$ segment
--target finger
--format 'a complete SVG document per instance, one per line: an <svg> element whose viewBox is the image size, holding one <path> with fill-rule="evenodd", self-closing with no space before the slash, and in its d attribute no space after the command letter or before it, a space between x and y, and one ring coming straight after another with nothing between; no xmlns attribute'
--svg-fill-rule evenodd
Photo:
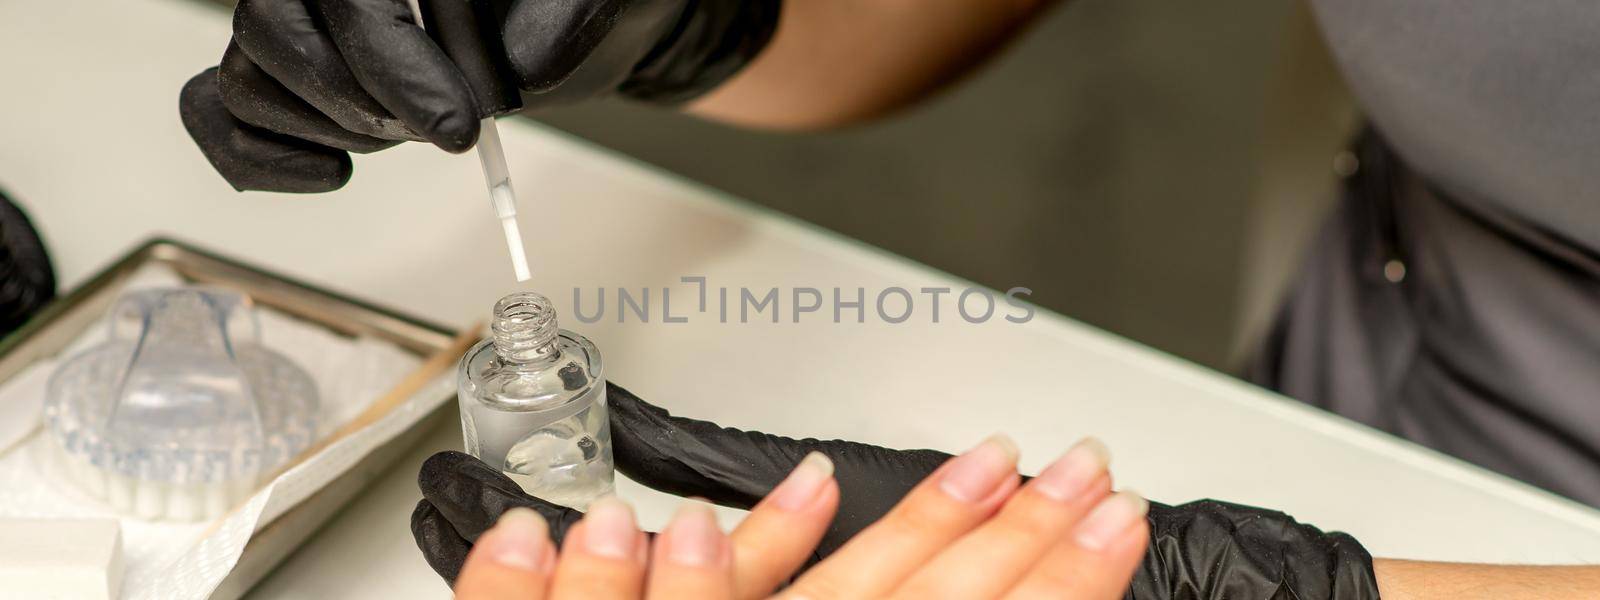
<svg viewBox="0 0 1600 600"><path fill-rule="evenodd" d="M1011 600L1056 599L1081 600L1109 600L1123 597L1135 570L1139 565L1149 539L1149 527L1146 518L1148 503L1134 493L1124 491L1109 496L1100 502L1066 538L1060 541L1005 597Z"/></svg>
<svg viewBox="0 0 1600 600"><path fill-rule="evenodd" d="M606 497L592 503L588 514L570 530L557 564L550 597L554 600L635 600L643 588L646 566L647 541L645 535L637 529L631 508L614 497Z"/></svg>
<svg viewBox="0 0 1600 600"><path fill-rule="evenodd" d="M502 472L469 455L460 452L446 451L431 456L423 463L418 476L418 485L424 497L458 533L461 537L470 542L491 526L501 514L512 508L523 507L535 510L547 521L553 541L560 546L569 529L583 517L582 513L529 496L513 481Z"/></svg>
<svg viewBox="0 0 1600 600"><path fill-rule="evenodd" d="M705 498L714 503L748 510L769 493L810 451L827 454L835 466L834 476L847 510L839 510L817 550L825 556L885 514L913 488L951 456L931 450L895 450L847 441L798 440L764 433L728 428L709 422L676 416L643 400L626 389L611 382L608 391L613 446L618 468L632 480L657 490L680 496Z"/></svg>
<svg viewBox="0 0 1600 600"><path fill-rule="evenodd" d="M659 40L669 37L674 26L697 30L709 26L703 22L683 23L681 6L671 2L634 2L626 0L592 0L587 2L518 2L512 6L503 31L507 55L523 89L537 93L529 98L542 107L566 104L618 89L640 68L648 64L681 63L677 56L652 54L664 48L639 47L634 41L641 39ZM723 48L697 47L687 52L698 52L697 57L705 58L706 52L722 52ZM647 61L647 56L661 61Z"/></svg>
<svg viewBox="0 0 1600 600"><path fill-rule="evenodd" d="M313 0L313 5L323 18L330 37L363 89L411 129L441 148L451 152L462 152L472 147L478 137L479 117L474 99L465 77L415 22L406 0Z"/></svg>
<svg viewBox="0 0 1600 600"><path fill-rule="evenodd" d="M352 165L348 154L340 150L255 128L236 119L222 102L217 85L217 68L211 68L190 79L180 92L180 115L185 128L207 159L229 184L239 191L254 190L301 193L327 192L342 187L351 176Z"/></svg>
<svg viewBox="0 0 1600 600"><path fill-rule="evenodd" d="M1017 448L1009 439L998 434L940 467L882 519L863 531L831 556L805 573L786 592L813 600L884 596L945 547L989 518L1017 488L1020 479L1015 471Z"/></svg>
<svg viewBox="0 0 1600 600"><path fill-rule="evenodd" d="M578 69L606 37L629 3L622 0L601 0L590 2L517 2L508 15L504 32L507 54L520 79L520 87L536 92L545 92L557 87Z"/></svg>
<svg viewBox="0 0 1600 600"><path fill-rule="evenodd" d="M411 522L413 537L429 566L449 584L453 586L458 577L465 559L472 547L470 543L459 535L454 528L438 511L431 503L424 499L419 502L412 515Z"/></svg>
<svg viewBox="0 0 1600 600"><path fill-rule="evenodd" d="M840 490L832 478L833 466L824 454L813 452L805 457L796 469L742 520L730 536L735 550L736 596L740 598L763 598L792 576L812 554L838 506Z"/></svg>
<svg viewBox="0 0 1600 600"><path fill-rule="evenodd" d="M352 152L367 153L391 147L401 142L375 138L347 130L290 92L252 62L235 43L230 43L219 66L218 87L223 103L235 117L249 124L281 134Z"/></svg>
<svg viewBox="0 0 1600 600"><path fill-rule="evenodd" d="M315 21L302 0L240 0L236 6L233 19L234 39L244 54L273 79L346 130L381 139L423 140L421 136L411 131L363 88L322 26Z"/></svg>
<svg viewBox="0 0 1600 600"><path fill-rule="evenodd" d="M1107 470L1109 455L1102 443L1090 438L1076 445L1032 480L1023 485L996 516L953 544L920 569L895 592L902 598L993 598L1008 590L1093 507L1110 493L1111 478Z"/></svg>
<svg viewBox="0 0 1600 600"><path fill-rule="evenodd" d="M678 598L702 600L728 600L734 598L735 580L733 565L734 550L731 541L721 530L709 506L700 502L690 501L681 507L665 530L657 535L653 545L646 598Z"/></svg>
<svg viewBox="0 0 1600 600"><path fill-rule="evenodd" d="M454 588L457 600L543 600L556 559L555 549L549 541L545 522L534 511L518 508L507 512L492 529L483 535L468 556Z"/></svg>

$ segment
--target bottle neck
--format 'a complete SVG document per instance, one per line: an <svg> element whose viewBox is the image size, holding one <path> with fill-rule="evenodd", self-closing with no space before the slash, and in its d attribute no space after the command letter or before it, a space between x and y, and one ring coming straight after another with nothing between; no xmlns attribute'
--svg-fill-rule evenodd
<svg viewBox="0 0 1600 600"><path fill-rule="evenodd" d="M518 366L543 364L553 361L559 353L559 326L553 306L549 299L542 295L529 292L522 292L503 297L495 306L491 329L496 355L505 363Z"/></svg>

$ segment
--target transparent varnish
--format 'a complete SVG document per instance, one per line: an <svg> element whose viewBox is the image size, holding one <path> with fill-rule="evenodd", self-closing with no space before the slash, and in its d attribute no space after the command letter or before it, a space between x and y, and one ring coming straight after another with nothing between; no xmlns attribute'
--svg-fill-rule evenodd
<svg viewBox="0 0 1600 600"><path fill-rule="evenodd" d="M578 509L614 490L614 469L601 358L597 348L585 337L559 328L551 300L536 293L516 293L502 299L495 305L490 338L473 347L463 358L458 371L458 394L466 451L486 463L500 468L532 495L551 502Z"/></svg>

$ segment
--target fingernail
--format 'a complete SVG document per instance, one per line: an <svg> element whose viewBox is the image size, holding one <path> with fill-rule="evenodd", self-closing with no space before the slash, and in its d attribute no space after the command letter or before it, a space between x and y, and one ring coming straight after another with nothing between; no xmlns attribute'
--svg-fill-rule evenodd
<svg viewBox="0 0 1600 600"><path fill-rule="evenodd" d="M820 452L810 452L797 466L769 495L776 507L788 511L796 511L808 506L821 492L825 484L832 476L834 469L833 462Z"/></svg>
<svg viewBox="0 0 1600 600"><path fill-rule="evenodd" d="M1148 510L1148 502L1134 492L1123 491L1111 495L1094 508L1084 520L1076 527L1075 538L1080 547L1099 552L1108 546L1122 533L1138 521L1144 518Z"/></svg>
<svg viewBox="0 0 1600 600"><path fill-rule="evenodd" d="M503 513L493 528L480 538L477 544L478 551L484 552L488 558L497 563L515 569L527 571L538 571L548 564L546 555L551 552L547 526L543 518L531 509L518 507Z"/></svg>
<svg viewBox="0 0 1600 600"><path fill-rule="evenodd" d="M713 513L707 505L690 501L682 506L664 532L667 541L665 551L667 559L674 563L685 566L707 566L718 562L726 538L716 521Z"/></svg>
<svg viewBox="0 0 1600 600"><path fill-rule="evenodd" d="M1090 437L1080 441L1032 480L1032 484L1039 492L1056 501L1066 502L1082 494L1092 482L1099 478L1109 464L1110 458L1108 449L1097 439Z"/></svg>
<svg viewBox="0 0 1600 600"><path fill-rule="evenodd" d="M939 483L939 487L948 495L963 502L977 502L986 498L1014 471L1019 452L1014 442L1002 434L996 434L972 449L951 460Z"/></svg>
<svg viewBox="0 0 1600 600"><path fill-rule="evenodd" d="M583 526L583 544L586 551L594 555L618 559L630 560L636 555L637 527L630 507L614 496L606 496L591 503L586 514L581 522Z"/></svg>

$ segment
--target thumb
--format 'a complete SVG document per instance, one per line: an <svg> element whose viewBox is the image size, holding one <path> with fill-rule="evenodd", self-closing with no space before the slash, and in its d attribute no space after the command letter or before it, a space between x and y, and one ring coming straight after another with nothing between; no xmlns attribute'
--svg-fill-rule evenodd
<svg viewBox="0 0 1600 600"><path fill-rule="evenodd" d="M512 508L521 507L533 509L541 515L549 525L552 539L559 546L568 528L580 520L583 513L527 495L517 483L498 470L464 453L452 451L436 453L424 461L417 480L425 502L432 506L432 513L445 520L462 539L469 543L475 542L482 533L492 527L501 515Z"/></svg>
<svg viewBox="0 0 1600 600"><path fill-rule="evenodd" d="M897 450L847 441L792 438L725 427L709 422L674 416L617 385L609 383L608 396L614 452L618 469L630 478L653 489L680 496L699 496L717 504L748 509L771 491L811 451L821 452L832 459L841 493L840 508L818 550L824 556L887 512L912 488L951 456L933 450Z"/></svg>
<svg viewBox="0 0 1600 600"><path fill-rule="evenodd" d="M423 495L411 516L411 528L414 539L426 562L448 583L453 586L474 543L509 510L519 507L533 509L546 521L551 542L560 547L568 531L583 518L584 513L528 495L512 480L501 472L462 452L447 451L435 454L424 461L419 473L418 482Z"/></svg>

